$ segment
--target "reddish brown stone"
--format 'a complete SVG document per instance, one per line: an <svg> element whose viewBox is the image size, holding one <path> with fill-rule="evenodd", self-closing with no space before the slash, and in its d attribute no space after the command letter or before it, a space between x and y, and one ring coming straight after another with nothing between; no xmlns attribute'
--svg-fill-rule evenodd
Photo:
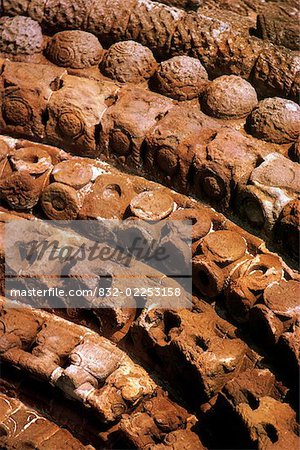
<svg viewBox="0 0 300 450"><path fill-rule="evenodd" d="M192 240L197 241L207 235L212 228L212 218L209 213L209 212L204 209L200 210L191 208L185 209L178 209L169 216L169 219L171 224L171 228L176 227L176 221L190 221L192 226Z"/></svg>
<svg viewBox="0 0 300 450"><path fill-rule="evenodd" d="M277 382L273 374L267 369L263 369L251 368L239 373L235 379L229 381L223 389L215 407L220 415L218 419L225 422L224 434L231 433L234 428L238 434L237 445L245 448L249 448L258 444L258 449L269 448L280 448L283 443L283 436L286 435L288 439L291 439L291 443L295 442L295 437L294 432L296 432L295 423L293 416L293 411L287 403L283 403L288 390L283 387L281 383ZM256 416L256 426L253 426L252 416ZM230 435L230 442L235 441ZM282 430L278 434L278 426ZM243 424L241 429L241 419Z"/></svg>
<svg viewBox="0 0 300 450"><path fill-rule="evenodd" d="M114 80L124 83L141 83L150 78L155 72L157 68L157 64L151 51L146 47L133 41L122 41L124 42L119 42L111 46L105 55L101 66L104 74Z"/></svg>
<svg viewBox="0 0 300 450"><path fill-rule="evenodd" d="M188 429L181 429L182 425L187 424L189 428L193 426L192 420L188 425L187 422L190 419L184 409L179 407L172 402L165 396L160 395L146 402L145 402L140 412L131 415L123 417L120 425L120 430L128 445L134 445L139 448L168 449L170 444L175 449L179 448L194 449L200 450L204 449L197 435ZM185 447L181 447L182 443Z"/></svg>
<svg viewBox="0 0 300 450"><path fill-rule="evenodd" d="M283 47L275 46L265 41L261 41L264 43L260 46L260 52L253 68L251 79L251 81L259 95L263 97L274 97L280 95L296 102L298 102L300 90L299 56L297 52L293 52Z"/></svg>
<svg viewBox="0 0 300 450"><path fill-rule="evenodd" d="M236 409L238 415L244 424L248 429L251 441L257 443L259 449L279 449L287 445L292 448L298 445L299 440L296 431L296 424L295 413L291 407L286 403L282 403L270 397L266 396L260 399L257 407L252 408L248 405L244 403L239 404Z"/></svg>
<svg viewBox="0 0 300 450"><path fill-rule="evenodd" d="M39 18L47 28L57 31L67 29L79 29L85 25L88 14L92 5L92 0L78 0L75 4L70 0L47 0L46 2L42 1L41 4L42 14ZM34 12L30 11L32 15ZM34 14L36 14L35 10Z"/></svg>
<svg viewBox="0 0 300 450"><path fill-rule="evenodd" d="M153 82L155 88L159 93L180 101L190 100L200 95L206 87L208 83L208 76L206 71L199 61L197 59L186 56L177 56L162 62L160 65Z"/></svg>
<svg viewBox="0 0 300 450"><path fill-rule="evenodd" d="M148 418L158 432L161 443L168 433L177 430L189 430L196 424L196 419L183 408L168 399L166 395L154 382L145 371L108 340L80 326L68 322L44 311L17 309L3 306L5 302L1 301L0 321L2 326L0 332L0 351L2 360L15 364L21 369L21 373L34 374L37 379L43 379L62 391L65 396L72 398L75 402L92 411L97 419L98 436L99 432L99 420L105 423L107 437L119 428L118 421L123 417L121 428L132 439L136 429L132 427L127 429L126 422L134 424L136 415L140 417L139 410L144 418ZM140 421L140 437L142 440L145 429ZM0 422L4 421L1 415L3 410L0 404ZM193 439L191 431L188 439ZM196 440L200 448L200 441ZM104 438L105 432L100 436ZM56 420L60 416L56 414Z"/></svg>
<svg viewBox="0 0 300 450"><path fill-rule="evenodd" d="M291 336L292 340L298 334L294 332L299 316L300 308L299 303L300 289L300 285L299 281L293 280L282 280L276 283L273 283L266 288L263 295L264 304L257 305L251 310L250 317L250 322L254 336L256 336L258 341L262 340L265 345L274 346L281 340L281 343L287 340L282 336ZM297 350L291 359L296 360ZM286 356L286 363L290 358Z"/></svg>
<svg viewBox="0 0 300 450"><path fill-rule="evenodd" d="M0 20L0 51L4 53L15 55L16 54L24 54L28 55L41 52L43 45L43 37L40 25L29 17L18 16L14 17L2 17Z"/></svg>
<svg viewBox="0 0 300 450"><path fill-rule="evenodd" d="M98 65L103 55L103 50L101 45L96 37L90 33L82 31L73 30L71 31L63 31L55 34L48 43L46 50L46 54L49 60L59 66L80 69Z"/></svg>
<svg viewBox="0 0 300 450"><path fill-rule="evenodd" d="M124 164L125 160L128 165L141 166L141 147L146 135L156 124L173 106L172 101L166 98L140 88L131 88L121 91L118 97L118 101L108 109L106 114L101 119L100 148L102 153L113 158L117 158L119 162Z"/></svg>
<svg viewBox="0 0 300 450"><path fill-rule="evenodd" d="M235 319L240 322L244 322L248 320L248 314L251 308L255 305L257 301L261 299L264 291L269 284L280 281L283 275L283 269L282 264L278 256L271 254L266 254L264 255L258 255L255 257L247 260L242 264L237 266L236 270L231 274L229 283L226 289L226 303L230 312Z"/></svg>
<svg viewBox="0 0 300 450"><path fill-rule="evenodd" d="M136 0L136 3L132 10L128 23L125 35L127 39L137 40L142 44L147 46L153 51L155 55L162 56L168 54L170 48L173 35L179 22L184 16L184 12L175 8L171 8L167 6L147 0Z"/></svg>
<svg viewBox="0 0 300 450"><path fill-rule="evenodd" d="M106 47L120 40L132 39L147 46L161 58L183 54L199 58L207 70L210 76L215 77L225 73L239 75L247 79L253 78L253 82L262 95L281 95L295 100L299 94L298 63L299 58L296 53L257 38L248 32L253 21L232 18L232 14L226 14L213 8L190 13L148 0L132 0L128 3L123 0L105 0L96 3L91 0L80 0L75 6L71 0L49 0L45 2L19 2L14 6L7 0L9 4L5 8L8 14L16 14L17 10L37 20L52 32L62 29L82 29L94 33Z"/></svg>
<svg viewBox="0 0 300 450"><path fill-rule="evenodd" d="M156 450L172 450L170 449L179 450L192 450L196 449L200 450L204 450L205 448L200 441L196 434L188 430L176 430L176 431L169 433L165 438L163 443L151 446L151 449Z"/></svg>
<svg viewBox="0 0 300 450"><path fill-rule="evenodd" d="M240 259L245 257L247 246L245 239L233 231L221 230L207 235L200 244L201 254L193 257L193 283L201 293L207 297L213 297L219 294L223 289L227 278L231 270L242 261Z"/></svg>
<svg viewBox="0 0 300 450"><path fill-rule="evenodd" d="M298 281L291 280L287 281L283 281L279 283L275 283L270 286L268 286L264 292L264 302L275 314L284 319L287 318L295 318L299 315L300 309L299 301L300 291L300 284Z"/></svg>
<svg viewBox="0 0 300 450"><path fill-rule="evenodd" d="M103 174L97 178L91 191L85 198L79 217L82 219L101 219L105 218L110 219L121 219L135 194L131 181L127 178L119 175Z"/></svg>
<svg viewBox="0 0 300 450"><path fill-rule="evenodd" d="M299 69L298 55L280 47L274 46L255 37L247 35L228 18L224 20L216 19L217 15L210 11L202 12L198 12L185 15L178 25L172 41L172 54L189 54L200 59L211 77L215 77L226 74L240 75L244 78L253 80L254 87L258 89L261 95L278 95L278 92L289 98L296 99L299 92L299 81L296 76Z"/></svg>
<svg viewBox="0 0 300 450"><path fill-rule="evenodd" d="M231 263L243 257L247 249L247 244L245 240L241 236L236 233L229 231L223 230L225 231L217 231L214 233L210 233L204 239L201 247L204 255L209 259L217 263L226 264Z"/></svg>
<svg viewBox="0 0 300 450"><path fill-rule="evenodd" d="M36 175L41 174L48 170L52 168L52 162L51 157L47 151L39 147L28 147L26 148L22 148L18 150L11 156L10 160L14 169L18 171L27 171L32 175Z"/></svg>
<svg viewBox="0 0 300 450"><path fill-rule="evenodd" d="M213 136L206 146L205 153L201 147L199 153L196 147L193 163L194 174L193 177L194 190L198 196L208 200L212 204L217 206L220 210L229 208L238 182L239 183L247 182L252 171L255 167L259 157L255 143L235 130L223 128Z"/></svg>
<svg viewBox="0 0 300 450"><path fill-rule="evenodd" d="M136 315L136 308L121 308L115 307L114 302L115 301L109 302L108 300L106 308L100 308L93 310L94 315L99 319L101 324L101 328L103 335L109 339L113 342L118 343L125 338ZM128 298L124 298L124 304L126 300L128 303Z"/></svg>
<svg viewBox="0 0 300 450"><path fill-rule="evenodd" d="M45 137L45 127L46 109L50 98L54 90L58 88L60 80L64 73L63 69L41 65L34 65L34 71L31 64L6 62L2 76L5 85L1 88L2 108L1 127L6 133L30 137L34 137L40 139Z"/></svg>
<svg viewBox="0 0 300 450"><path fill-rule="evenodd" d="M56 165L51 174L55 182L66 184L76 189L81 189L91 181L93 174L92 165L83 159L78 159L74 158L74 159L68 161L64 161Z"/></svg>
<svg viewBox="0 0 300 450"><path fill-rule="evenodd" d="M41 144L26 140L22 139L19 139L16 144L16 149L23 149L28 148L28 147L37 149L38 152L40 150L38 149L44 150L50 155L53 166L63 161L65 161L70 159L73 157L68 153L67 153L63 150L57 147L49 146L50 145Z"/></svg>
<svg viewBox="0 0 300 450"><path fill-rule="evenodd" d="M11 175L3 179L0 184L0 196L12 209L21 210L30 210L38 203L40 196L43 190L49 183L50 171L48 170L43 174L35 178L26 170L15 172Z"/></svg>
<svg viewBox="0 0 300 450"><path fill-rule="evenodd" d="M136 0L129 0L125 2L122 0L103 0L100 2L93 2L89 12L85 26L86 30L96 35L99 39L101 43L107 47L120 40L128 39L125 35L129 19L133 10L136 6Z"/></svg>
<svg viewBox="0 0 300 450"><path fill-rule="evenodd" d="M229 0L202 0L202 5L212 9L213 7L217 7L222 12L224 11L233 14L235 19L246 17L251 19L253 25L255 25L257 16L258 13L269 12L273 10L279 11L285 16L291 15L293 10L295 14L298 5L296 0L288 0L285 2L278 1L274 2L266 2L263 0L252 0L250 5L247 0L237 0L233 3Z"/></svg>
<svg viewBox="0 0 300 450"><path fill-rule="evenodd" d="M271 4L272 6L266 9L263 14L259 14L257 17L257 28L259 36L263 38L271 41L271 42L280 46L284 46L292 50L298 51L300 46L299 33L298 34L299 24L299 18L297 9L284 4L279 4L277 8L275 3Z"/></svg>
<svg viewBox="0 0 300 450"><path fill-rule="evenodd" d="M42 127L46 124L47 142L59 142L71 151L96 156L101 150L103 158L116 158L122 164L129 164L142 169L142 164L149 175L176 189L203 197L219 209L229 209L235 200L239 210L239 215L256 228L271 236L274 224L286 202L296 197L298 188L287 179L286 185L281 184L275 189L256 180L256 174L263 168L273 174L271 178L278 184L277 165L283 164L286 172L287 160L282 156L263 156L265 161L257 167L263 155L269 151L269 144L261 145L257 140L227 128L216 133L220 128L220 122L209 118L199 111L195 105L174 106L174 102L144 89L137 90L125 88L120 89L119 100L110 106L115 100L114 96L119 88L115 85L106 81L85 80L79 77L64 76L60 84L57 79L52 87L59 91L49 92L50 98L45 111L41 113ZM3 128L9 132L26 134L27 122L24 118L24 127L14 126ZM77 93L79 85L85 92L84 102ZM94 97L104 95L103 102L95 102ZM10 110L14 115L15 111L11 106Z"/></svg>
<svg viewBox="0 0 300 450"><path fill-rule="evenodd" d="M13 170L8 158L3 158L1 162L0 163L0 179L2 179L2 180L12 175L13 174Z"/></svg>
<svg viewBox="0 0 300 450"><path fill-rule="evenodd" d="M247 79L250 77L251 71L259 53L261 45L259 41L247 36L242 36L239 29L228 20L224 20L217 18L216 14L207 11L203 12L200 9L199 12L190 13L185 15L179 23L172 39L172 54L188 54L199 59L207 71L210 77L214 78L226 74L232 74L239 75Z"/></svg>
<svg viewBox="0 0 300 450"><path fill-rule="evenodd" d="M47 139L56 144L60 144L65 148L69 149L83 156L96 156L98 153L97 144L100 122L102 117L108 106L108 99L117 92L118 88L114 83L104 81L97 83L96 81L80 78L73 76L65 76L61 87L58 91L54 92L48 104L49 119L46 128Z"/></svg>
<svg viewBox="0 0 300 450"><path fill-rule="evenodd" d="M131 248L137 243L143 247L143 252L144 252L151 256L155 253L158 244L163 245L160 240L161 236L161 227L151 220L144 220L134 215L126 218L116 231L117 232L118 242L122 242L122 246L127 249L128 252L135 255L135 250ZM145 212L148 216L153 211L145 205ZM141 196L140 195L133 197L132 202L135 198L138 202L144 203L142 198L136 198ZM131 213L130 205L125 215L126 216ZM168 206L168 198L163 197L167 204ZM155 215L155 207L153 212ZM145 202L147 204L147 198Z"/></svg>
<svg viewBox="0 0 300 450"><path fill-rule="evenodd" d="M10 219L14 219L19 220L17 219L35 220L35 216L34 215L30 213L22 212L12 211L1 206L0 209L0 222L3 223L6 221L8 221ZM1 233L0 236L4 238L4 236L1 236Z"/></svg>
<svg viewBox="0 0 300 450"><path fill-rule="evenodd" d="M239 185L235 209L239 216L250 224L253 228L260 229L265 229L270 234L281 213L283 208L291 201L297 197L300 191L299 178L300 174L300 170L297 164L277 153L272 153L265 157L265 161L252 171L248 185Z"/></svg>
<svg viewBox="0 0 300 450"><path fill-rule="evenodd" d="M41 447L47 450L58 448L62 450L73 449L83 450L88 448L73 436L69 431L62 429L56 424L45 417L32 408L16 399L4 394L0 394L0 426L1 432L0 443L3 448L16 448L37 447Z"/></svg>
<svg viewBox="0 0 300 450"><path fill-rule="evenodd" d="M225 281L225 277L221 268L220 268L212 261L208 260L201 255L193 257L193 284L199 291L203 295L208 298L211 298L217 296L223 290Z"/></svg>
<svg viewBox="0 0 300 450"><path fill-rule="evenodd" d="M73 325L73 324L66 321L62 330L56 322L45 323L39 331L35 341L36 344L30 355L30 362L27 354L20 355L19 363L25 368L38 377L47 381L51 379L52 374L57 368L61 361L66 359L75 346L79 344L81 336ZM58 342L60 343L58 348Z"/></svg>
<svg viewBox="0 0 300 450"><path fill-rule="evenodd" d="M267 369L251 368L239 373L234 379L229 381L224 387L222 391L222 394L234 410L236 406L242 403L254 407L259 404L259 399L266 396L271 397L277 400L282 400L282 393L279 385L276 384L276 379L273 373Z"/></svg>
<svg viewBox="0 0 300 450"><path fill-rule="evenodd" d="M130 203L130 207L131 211L134 215L140 219L148 221L155 221L164 219L172 213L174 209L174 202L172 198L167 194L158 190L155 191L147 191L143 192L132 199Z"/></svg>
<svg viewBox="0 0 300 450"><path fill-rule="evenodd" d="M64 431L67 430L75 437L86 444L89 450L97 446L108 445L107 436L110 436L110 430L106 433L99 432L99 424L96 425L90 413L84 414L81 408L74 408L74 401L62 398L55 389L46 387L44 383L36 379L33 384L31 378L15 370L6 366L5 370L2 366L0 388L1 393L15 398L22 401L30 410L34 410L37 414L42 415L58 425L62 430L54 434L49 441L50 450L57 445L58 448L65 448L60 440L64 435ZM67 439L66 446L70 444ZM76 450L76 444L74 449Z"/></svg>
<svg viewBox="0 0 300 450"><path fill-rule="evenodd" d="M75 189L65 184L55 182L50 184L43 192L41 198L41 206L44 212L49 219L58 220L72 220L76 219L80 209L82 205L82 199L79 192Z"/></svg>
<svg viewBox="0 0 300 450"><path fill-rule="evenodd" d="M250 83L240 77L233 75L228 76L224 75L217 78L210 83L207 88L204 95L203 104L206 113L215 117L227 119L234 118L239 118L247 116L257 104L258 100L255 90Z"/></svg>
<svg viewBox="0 0 300 450"><path fill-rule="evenodd" d="M256 137L275 143L284 143L296 140L300 132L300 107L295 103L291 101L276 97L277 98L269 98L261 101L258 105L252 112L248 120L248 125L252 134Z"/></svg>
<svg viewBox="0 0 300 450"><path fill-rule="evenodd" d="M132 446L133 444L137 448L144 448L151 447L160 438L160 434L159 430L152 417L145 413L138 412L129 416L124 415L120 425L122 436L126 443Z"/></svg>
<svg viewBox="0 0 300 450"><path fill-rule="evenodd" d="M245 223L249 224L251 228L255 229L260 231L268 227L269 224L267 212L264 207L264 202L265 196L258 190L252 186L243 186L238 189L236 202L235 206L235 210L237 214Z"/></svg>
<svg viewBox="0 0 300 450"><path fill-rule="evenodd" d="M271 153L266 157L264 162L257 167L252 173L250 179L251 183L257 186L264 186L269 189L276 188L282 189L287 196L289 194L294 195L300 193L300 169L299 165L292 162L288 159L277 153Z"/></svg>
<svg viewBox="0 0 300 450"><path fill-rule="evenodd" d="M205 151L205 145L211 138L219 127L215 121L202 113L195 108L182 106L176 106L164 117L160 120L157 124L149 133L146 139L146 147L144 155L144 161L147 172L157 180L182 192L187 192L189 185L189 174L194 153L198 147Z"/></svg>
<svg viewBox="0 0 300 450"><path fill-rule="evenodd" d="M203 401L209 401L211 405L204 405L202 411L210 411L220 390L228 380L232 380L247 367L254 364L254 354L248 355L249 349L241 340L236 338L235 329L215 315L209 306L194 297L192 311L183 310L177 311L151 309L139 312L135 321L135 301L131 312L118 310L107 298L108 314L96 311L97 301L93 302L93 313L100 321L81 323L85 326L78 329L79 334L85 333L86 327L96 326L116 341L128 337L122 344L129 351L134 351L137 357L145 358L150 367L164 375L174 389L184 394L183 398L198 409ZM168 448L168 435L174 436L173 425L179 423L178 438L170 437L172 445L196 445L197 437L186 432L185 423L175 411L161 400L154 402L156 414L147 419L148 413L144 408L144 401L159 396L151 383L144 382L143 373L135 367L125 365L111 372L110 365L101 373L99 361L115 360L115 357L106 356L104 345L89 341L90 330L81 342L83 346L68 354L56 354L55 349L64 348L62 344L57 345L55 328L48 324L46 330L39 329L40 338L31 337L25 345L26 352L20 343L17 350L4 354L5 361L19 366L22 372L34 374L38 378L47 378L67 396L84 405L89 405L94 415L107 424L118 422L123 413L134 415L137 407L142 414L137 421L135 430L128 421L128 432L138 436L128 438L131 445L136 445L130 439L147 444ZM283 267L280 259L273 255L260 255L266 250L262 242L251 238L238 227L234 226L221 215L179 194L159 189L164 195L172 197L179 207L169 218L191 219L193 223L193 240L197 247L197 258L193 262L207 268L206 274L216 281L217 288L211 296L215 298L229 284L233 300L228 309L236 308L237 321L247 320L251 328L251 315L253 310L259 311L258 322L270 328L278 354L278 365L296 359L297 352L296 323L281 319L289 314L279 308L274 312L262 304L268 298L265 294L268 290L292 276L292 272ZM88 195L89 200L79 212L79 218L127 217L126 210L133 197L142 192L156 190L158 185L133 176L121 174L108 164L72 157L69 161L59 164L60 168L72 168L61 174L60 184L67 188L71 186L82 188L88 178L91 190ZM284 157L284 164L276 159L267 161L268 171L263 164L259 165L252 178L257 186L284 188L287 194L295 190L294 178L285 177L291 172ZM256 405L256 387L253 388L255 398L244 391L242 383L234 395L242 399L238 404ZM75 177L72 167L81 160L84 174L85 164L93 166L92 176ZM166 220L167 234L180 231L180 227L169 224ZM220 147L215 154L226 160L225 156L221 155L221 138ZM54 158L60 159L58 151L53 150ZM114 432L117 440L119 429L117 423ZM271 392L261 396L276 396L270 387ZM57 329L67 327L59 321ZM261 342L260 347L268 344L267 339ZM68 334L61 339L69 343ZM123 362L123 356L117 355L116 359ZM148 434L143 429L144 417ZM213 301L222 301L223 294ZM284 182L279 176L281 166ZM80 269L86 270L84 261ZM248 377L251 385L251 373ZM160 203L160 214L163 209ZM114 286L119 285L113 280ZM95 270L100 268L95 264Z"/></svg>
<svg viewBox="0 0 300 450"><path fill-rule="evenodd" d="M204 306L202 312L198 313L186 310L156 310L144 311L133 325L131 334L134 341L136 351L140 357L146 360L148 364L158 364L159 369L163 371L168 380L179 389L184 392L186 397L194 404L212 398L226 382L234 377L244 363L246 356L246 349L243 342L238 339L231 339L225 338L227 324L215 315L212 309L205 310ZM233 338L233 327L228 326L227 331ZM219 330L223 330L224 334Z"/></svg>
<svg viewBox="0 0 300 450"><path fill-rule="evenodd" d="M28 349L33 340L36 336L39 329L44 321L31 315L29 311L20 309L17 311L12 309L9 315L4 319L3 311L1 309L1 323L2 325L0 334L1 338L0 348L1 354L22 346L23 349ZM14 352L11 357L15 358Z"/></svg>
<svg viewBox="0 0 300 450"><path fill-rule="evenodd" d="M18 15L23 15L27 12L30 1L28 0L16 0L18 1L12 0L4 0L3 3L3 9L5 13L5 14Z"/></svg>

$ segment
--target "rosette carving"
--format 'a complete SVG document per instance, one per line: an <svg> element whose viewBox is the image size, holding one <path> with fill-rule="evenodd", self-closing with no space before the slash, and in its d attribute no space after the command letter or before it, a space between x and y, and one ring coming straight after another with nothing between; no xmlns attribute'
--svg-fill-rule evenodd
<svg viewBox="0 0 300 450"><path fill-rule="evenodd" d="M155 73L157 66L156 60L155 60L151 50L133 41L125 41L123 42L119 42L111 46L104 58L102 66L103 73L109 77L120 82L124 83L128 82L133 83L140 83L150 78Z"/></svg>
<svg viewBox="0 0 300 450"><path fill-rule="evenodd" d="M67 137L75 140L79 138L85 134L85 124L84 119L80 110L74 107L69 110L63 110L60 114L58 118L58 126L61 134Z"/></svg>
<svg viewBox="0 0 300 450"><path fill-rule="evenodd" d="M90 33L82 31L72 30L70 31L63 31L56 34L53 37L49 42L46 49L46 55L50 61L59 66L64 67L68 67L78 69L94 66L98 64L102 58L103 50L101 45L96 37Z"/></svg>
<svg viewBox="0 0 300 450"><path fill-rule="evenodd" d="M7 124L19 125L24 126L28 124L32 120L33 116L33 112L31 107L27 101L23 98L18 90L12 89L14 90L7 90L6 94L5 94L2 106L2 111L4 119Z"/></svg>

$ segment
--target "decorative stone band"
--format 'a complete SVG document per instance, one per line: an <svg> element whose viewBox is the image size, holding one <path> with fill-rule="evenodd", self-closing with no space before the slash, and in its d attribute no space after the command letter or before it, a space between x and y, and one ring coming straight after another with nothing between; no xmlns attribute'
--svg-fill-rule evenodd
<svg viewBox="0 0 300 450"><path fill-rule="evenodd" d="M242 372L233 380L227 383L216 403L216 410L220 420L224 420L223 424L224 428L229 427L232 421L238 423L242 422L244 427L245 433L242 438L238 437L238 446L243 438L244 441L244 449L254 445L261 449L265 447L268 448L284 447L287 443L292 448L297 445L299 438L297 434L296 416L294 411L289 404L282 401L286 394L285 388L276 381L274 375L265 369L254 368Z"/></svg>
<svg viewBox="0 0 300 450"><path fill-rule="evenodd" d="M188 13L180 9L147 0L103 0L95 2L88 0L81 0L74 5L73 0L43 0L38 3L34 0L3 0L3 12L7 15L27 15L40 23L47 30L73 30L80 29L95 34L105 46L123 40L134 40L149 47L157 56L167 58L174 55L183 54L199 58L211 77L220 76L220 71L235 74L251 80L260 93L275 94L294 99L298 98L299 88L299 81L296 74L299 69L299 58L296 53L245 33L239 22L225 19L220 20L216 14L207 10Z"/></svg>
<svg viewBox="0 0 300 450"><path fill-rule="evenodd" d="M108 341L83 327L76 325L45 312L7 307L3 300L1 318L3 332L0 338L1 360L18 367L23 372L52 384L70 398L92 408L93 413L108 425L111 418L122 418L111 428L114 438L117 429L127 443L140 447L146 442L150 444L159 437L166 445L169 440L185 439L193 443L193 448L202 448L196 435L182 425L186 423L192 424L194 420L166 397L137 365L132 363L127 356ZM272 433L262 429L262 424L267 422L273 425L279 434L278 440L287 435L291 442L295 442L294 427L294 412L288 405L283 403L286 391L267 369L254 369L258 364L257 356L237 337L235 328L219 317L208 304L195 298L194 311L173 311L145 310L133 324L130 332L133 342L135 355L149 362L161 361L159 368L173 385L180 385L189 400L197 407L202 403L203 412L214 406L214 411L223 416L224 401L233 414L245 423L248 438L253 441L251 430L255 427L260 439L272 439ZM232 248L230 256L226 256L226 251L216 253L213 246L215 239L212 235L210 240L203 243L204 255L212 254L215 261L226 261L230 264L234 257L239 257L244 249L242 241ZM266 301L282 312L280 299L275 298L266 293ZM186 374L190 377L200 378L200 384L194 382L191 392ZM264 412L262 420L251 411L260 406ZM128 407L133 398L133 407L124 416L124 400ZM290 421L278 420L283 413L289 414ZM264 408L265 404L272 408L272 415L268 414ZM110 428L105 432L106 438L110 443ZM213 365L210 356L212 352L217 356ZM136 390L137 382L142 388ZM176 412L175 426L173 416ZM149 421L151 424L149 437Z"/></svg>
<svg viewBox="0 0 300 450"><path fill-rule="evenodd" d="M2 76L2 109L0 115L0 124L2 132L13 135L23 136L56 145L81 156L100 157L149 177L181 192L191 194L203 199L216 208L229 214L233 211L250 229L275 242L281 240L277 225L285 207L290 203L296 202L300 192L299 179L299 165L274 151L281 149L238 131L228 125L227 121L217 120L207 116L194 106L176 103L170 99L140 87L119 86L108 80L97 81L69 75L62 69L50 66L35 65L33 71L31 64L4 62ZM269 99L273 103L263 101L253 112L255 119L251 126L265 122L264 132L269 133L271 124L269 115L276 105L277 122L283 124L286 110L288 125L281 130L278 125L278 137L293 142L297 137L300 120L300 110L297 104L281 99ZM41 169L31 174L32 167L27 166L29 172L23 182L16 173L11 181L5 181L6 197L14 208L32 208L36 203L40 192L48 183L47 173ZM73 204L72 211L73 217L77 214L86 191L74 192L74 186L70 186L65 193ZM17 196L17 189L21 189L24 183L24 191L33 193L31 198ZM7 176L11 167L6 161L1 161L0 170ZM297 256L292 242L283 248L292 256ZM62 192L61 182L57 180L57 185L48 188L50 197L53 189ZM26 159L43 158L42 155L29 155L28 150ZM11 160L14 169L21 168L20 164ZM42 160L41 168L51 163ZM15 194L12 186L17 186ZM23 162L22 169L27 169Z"/></svg>
<svg viewBox="0 0 300 450"><path fill-rule="evenodd" d="M74 324L47 312L9 305L2 297L1 302L1 329L0 346L1 360L17 367L26 374L30 374L51 384L63 392L66 397L74 400L86 408L91 408L97 419L104 423L114 425L114 432L118 427L127 431L127 426L121 422L127 413L133 418L137 411L153 423L148 433L149 444L158 443L157 440L163 443L169 433L179 430L187 432L186 438L191 438L197 450L204 448L195 434L190 431L196 422L196 418L170 400L143 369L132 361L127 355L108 340L82 326ZM9 438L13 438L14 434L7 433ZM139 448L144 446L135 442ZM132 444L132 438L127 440Z"/></svg>
<svg viewBox="0 0 300 450"><path fill-rule="evenodd" d="M260 346L278 350L276 361L298 361L293 342L297 339L299 328L297 321L297 307L295 299L299 285L296 274L284 264L280 257L268 251L262 241L232 223L222 215L194 200L139 177L131 175L125 175L106 163L90 159L74 157L49 147L24 141L15 141L14 146L6 150L14 160L21 162L18 153L24 154L27 145L45 150L50 149L57 162L59 154L61 161L54 165L49 184L42 193L40 204L48 218L70 218L69 211L76 212L73 218L94 219L89 223L95 223L92 232L97 233L97 220L106 219L128 219L133 233L140 232L136 225L136 220L160 220L165 225L162 229L162 241L176 254L183 255L184 243L180 238L176 241L171 240L172 232L180 237L180 230L176 225L176 221L191 220L193 225L192 240L193 262L193 283L197 293L207 300L215 299L223 305L238 322L250 324L255 314L264 314L261 320L260 332L254 334ZM106 310L96 309L93 314L100 320L105 333L117 341L121 339L136 326L133 313L127 310L123 313L112 306ZM290 283L293 287L294 296L285 296L282 310L273 309L272 302L265 300L266 290L270 286L289 290ZM159 346L155 338L158 354L171 348L166 342L172 342L174 336L163 331ZM69 190L75 193L83 190L88 185L91 189L84 197L81 206L77 203L77 209L73 207L75 197L68 197ZM138 322L138 329L145 326L146 335L158 332L158 327L152 328L146 319ZM147 240L150 235L146 225L143 229L143 238ZM74 312L74 320L84 320L81 314ZM205 388L205 395L209 397L214 388ZM169 321L176 324L182 320L177 318ZM162 329L168 329L170 325L162 325ZM259 339L263 334L269 338ZM141 338L135 339L138 346ZM72 310L67 313L72 317ZM56 190L58 184L62 189ZM170 328L181 328L175 325Z"/></svg>
<svg viewBox="0 0 300 450"><path fill-rule="evenodd" d="M5 449L14 448L31 448L29 447L41 448L50 450L55 448L64 449L93 450L94 446L84 445L67 430L59 427L56 423L52 422L38 412L33 408L26 405L16 398L0 393L0 440L1 448Z"/></svg>

